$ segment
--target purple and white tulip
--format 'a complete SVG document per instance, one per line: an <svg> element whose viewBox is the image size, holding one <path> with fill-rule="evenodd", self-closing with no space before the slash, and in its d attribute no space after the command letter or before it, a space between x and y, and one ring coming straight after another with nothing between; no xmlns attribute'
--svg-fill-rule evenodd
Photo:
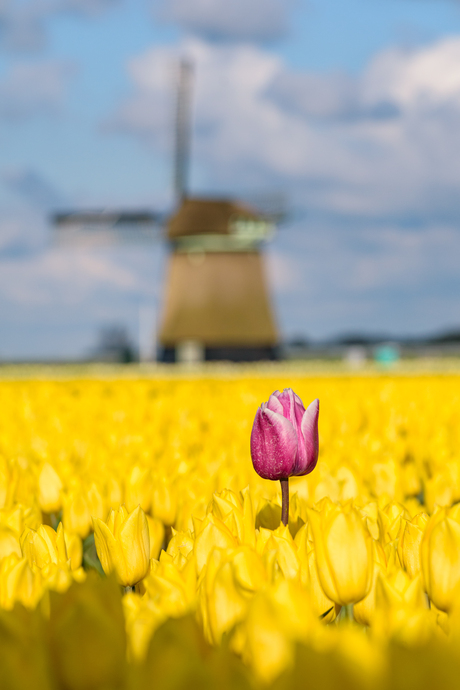
<svg viewBox="0 0 460 690"><path fill-rule="evenodd" d="M270 397L267 403L263 403L257 411L252 430L250 443L252 460L255 471L263 478L273 480L284 480L291 476L302 476L308 474L315 468L318 458L319 447L318 432L319 400L315 399L306 410L301 400L292 389L284 389L283 392L275 391Z"/></svg>

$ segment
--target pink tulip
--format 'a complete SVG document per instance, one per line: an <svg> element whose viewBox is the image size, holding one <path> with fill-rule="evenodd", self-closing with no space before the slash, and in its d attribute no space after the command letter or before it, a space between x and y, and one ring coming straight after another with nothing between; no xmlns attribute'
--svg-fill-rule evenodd
<svg viewBox="0 0 460 690"><path fill-rule="evenodd" d="M306 410L301 400L292 389L285 389L282 393L275 391L270 397L267 403L263 403L257 411L251 435L251 455L255 471L263 478L273 480L282 480L292 476L302 476L311 472L316 466L319 451L318 430L319 400L315 399Z"/></svg>

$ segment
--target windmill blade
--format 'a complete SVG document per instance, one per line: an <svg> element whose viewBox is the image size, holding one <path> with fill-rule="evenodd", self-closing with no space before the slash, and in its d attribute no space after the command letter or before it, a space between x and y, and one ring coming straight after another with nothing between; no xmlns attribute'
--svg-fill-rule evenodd
<svg viewBox="0 0 460 690"><path fill-rule="evenodd" d="M183 58L179 63L178 72L175 137L174 168L174 188L176 204L179 205L187 195L188 187L188 179L190 159L191 137L191 105L193 74L193 68L192 63Z"/></svg>
<svg viewBox="0 0 460 690"><path fill-rule="evenodd" d="M280 191L262 191L260 192L243 193L239 195L239 199L244 202L263 218L272 224L277 226L284 223L289 219L288 202L286 194Z"/></svg>
<svg viewBox="0 0 460 690"><path fill-rule="evenodd" d="M137 210L129 211L110 209L103 210L56 212L51 219L53 227L53 243L60 246L95 246L134 243L157 243L161 238L166 219L164 215L148 210Z"/></svg>

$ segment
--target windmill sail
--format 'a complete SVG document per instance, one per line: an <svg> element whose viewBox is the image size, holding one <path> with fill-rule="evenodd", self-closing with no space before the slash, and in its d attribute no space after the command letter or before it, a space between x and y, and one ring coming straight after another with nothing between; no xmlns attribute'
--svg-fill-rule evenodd
<svg viewBox="0 0 460 690"><path fill-rule="evenodd" d="M188 183L188 172L190 156L191 128L191 102L193 71L192 64L183 58L179 63L176 114L175 150L174 157L174 187L176 200L179 204L186 196Z"/></svg>

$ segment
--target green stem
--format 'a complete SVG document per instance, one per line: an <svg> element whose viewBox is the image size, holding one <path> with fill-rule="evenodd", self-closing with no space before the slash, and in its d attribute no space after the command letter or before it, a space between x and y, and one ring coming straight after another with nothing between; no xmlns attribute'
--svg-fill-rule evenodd
<svg viewBox="0 0 460 690"><path fill-rule="evenodd" d="M282 504L281 521L284 526L288 525L289 521L289 487L288 478L279 480L281 484L282 500Z"/></svg>

